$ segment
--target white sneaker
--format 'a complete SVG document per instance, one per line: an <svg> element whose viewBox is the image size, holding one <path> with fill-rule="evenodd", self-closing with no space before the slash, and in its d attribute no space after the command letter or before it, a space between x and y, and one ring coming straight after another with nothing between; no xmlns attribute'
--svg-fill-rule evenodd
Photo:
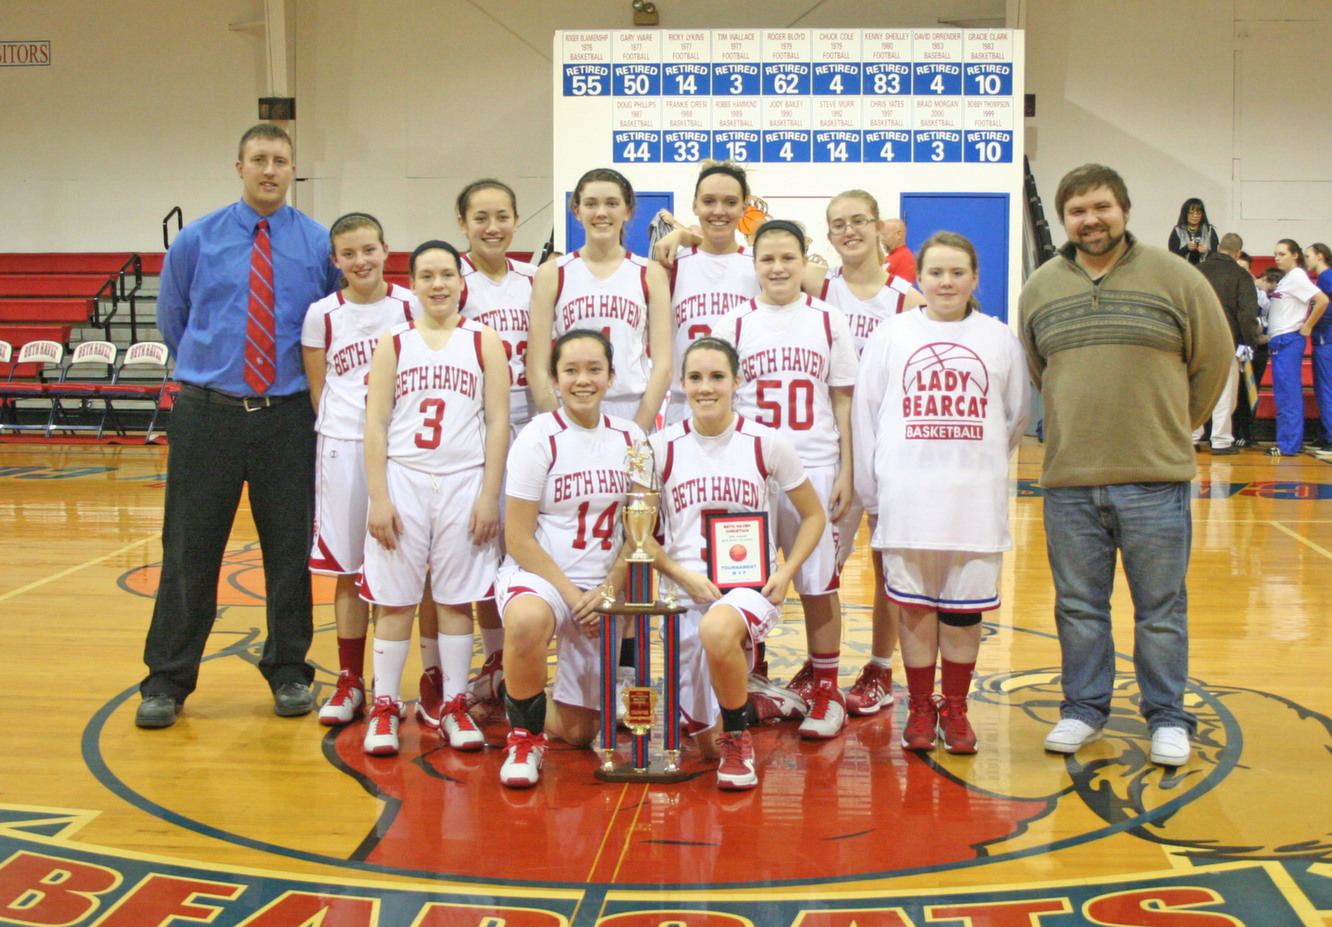
<svg viewBox="0 0 1332 927"><path fill-rule="evenodd" d="M1152 732L1150 758L1151 762L1163 766L1176 767L1184 765L1190 757L1191 749L1187 728L1170 726L1158 728Z"/></svg>
<svg viewBox="0 0 1332 927"><path fill-rule="evenodd" d="M481 749L484 745L484 736L466 710L468 699L467 692L455 696L444 705L440 714L440 729L446 736L452 748L461 751L473 751Z"/></svg>
<svg viewBox="0 0 1332 927"><path fill-rule="evenodd" d="M846 725L847 713L844 696L834 683L825 680L815 685L808 713L798 728L799 735L805 739L824 740L833 738L840 734Z"/></svg>
<svg viewBox="0 0 1332 927"><path fill-rule="evenodd" d="M1075 718L1064 718L1059 721L1045 738L1044 749L1051 752L1070 754L1077 752L1080 748L1101 738L1102 730Z"/></svg>
<svg viewBox="0 0 1332 927"><path fill-rule="evenodd" d="M634 667L618 666L616 672L616 703L615 707L617 723L621 728L625 727L625 718L627 710L623 694L625 689L635 687L636 677L636 671Z"/></svg>
<svg viewBox="0 0 1332 927"><path fill-rule="evenodd" d="M334 694L326 701L319 711L318 717L320 724L329 726L344 725L354 720L362 714L365 702L364 683L360 677L353 676L349 671L344 670L340 673Z"/></svg>
<svg viewBox="0 0 1332 927"><path fill-rule="evenodd" d="M540 771L547 748L547 741L544 734L534 736L524 729L515 728L508 734L506 755L499 772L500 784L510 788L528 788L536 785L539 781Z"/></svg>
<svg viewBox="0 0 1332 927"><path fill-rule="evenodd" d="M370 712L363 747L365 753L379 756L396 754L399 749L398 731L401 703L386 694L376 699Z"/></svg>
<svg viewBox="0 0 1332 927"><path fill-rule="evenodd" d="M805 701L796 693L757 674L751 674L747 683L749 701L754 706L754 715L759 723L779 722L804 717L807 707Z"/></svg>

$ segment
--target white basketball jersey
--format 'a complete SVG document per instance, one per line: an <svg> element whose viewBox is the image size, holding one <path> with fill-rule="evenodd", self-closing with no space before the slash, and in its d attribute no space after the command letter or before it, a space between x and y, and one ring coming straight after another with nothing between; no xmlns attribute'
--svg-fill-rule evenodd
<svg viewBox="0 0 1332 927"><path fill-rule="evenodd" d="M388 457L409 468L435 474L445 474L485 465L484 374L481 339L483 327L475 321L462 319L439 351L431 351L412 322L392 328L398 358L393 410L388 431Z"/></svg>
<svg viewBox="0 0 1332 927"><path fill-rule="evenodd" d="M800 485L807 476L792 444L777 432L737 415L732 426L718 436L704 436L693 430L690 421L680 422L649 438L661 490L660 508L667 552L681 567L708 576L704 516L710 513L767 511L771 480L785 492ZM775 564L775 536L770 529L768 551L770 567ZM693 604L687 593L680 592L684 604Z"/></svg>
<svg viewBox="0 0 1332 927"><path fill-rule="evenodd" d="M846 318L839 310L807 294L788 306L770 306L755 299L721 319L714 333L736 346L740 361L740 384L734 407L742 416L777 429L789 439L806 467L835 466L840 460L839 431L833 414L829 387L855 385L857 356Z"/></svg>
<svg viewBox="0 0 1332 927"><path fill-rule="evenodd" d="M607 401L639 401L645 392L651 364L647 355L648 311L647 259L628 252L620 265L606 280L597 280L576 251L558 259L559 280L554 312L553 336L557 338L573 329L590 329L600 331L608 337L612 346L615 376L605 397Z"/></svg>
<svg viewBox="0 0 1332 927"><path fill-rule="evenodd" d="M846 315L858 355L863 352L866 341L882 321L903 311L905 307L905 297L911 288L911 283L890 273L884 286L869 300L862 300L853 293L842 274L841 268L837 268L826 276L821 297L826 302L839 309Z"/></svg>
<svg viewBox="0 0 1332 927"><path fill-rule="evenodd" d="M630 484L626 468L626 452L634 442L644 440L643 432L630 420L603 415L595 428L587 429L572 422L562 410L536 415L514 440L507 459L505 495L538 503L536 541L549 554L571 582L583 589L602 582L617 558L623 537L621 512ZM510 555L507 563L516 563Z"/></svg>
<svg viewBox="0 0 1332 927"><path fill-rule="evenodd" d="M363 440L365 431L366 379L374 349L382 335L395 325L415 318L417 306L410 290L395 284L390 284L385 298L369 305L345 301L340 290L311 304L304 321L301 342L304 347L323 349L326 355L326 380L320 399L316 430L327 437L343 440Z"/></svg>
<svg viewBox="0 0 1332 927"><path fill-rule="evenodd" d="M511 388L509 417L511 425L522 425L530 419L531 406L525 366L530 320L530 301L535 267L528 263L508 260L508 272L499 283L478 270L468 255L463 254L463 276L465 287L458 310L464 318L473 319L495 330L502 341L508 362Z"/></svg>
<svg viewBox="0 0 1332 927"><path fill-rule="evenodd" d="M754 268L752 251L743 247L736 253L717 255L692 247L678 249L671 282L674 349L673 379L677 377L684 352L694 340L712 334L712 328L724 315L759 294L760 289Z"/></svg>

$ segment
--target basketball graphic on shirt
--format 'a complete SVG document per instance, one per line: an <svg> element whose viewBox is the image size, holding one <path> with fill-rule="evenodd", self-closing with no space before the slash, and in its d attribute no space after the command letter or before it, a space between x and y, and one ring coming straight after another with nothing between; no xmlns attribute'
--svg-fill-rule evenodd
<svg viewBox="0 0 1332 927"><path fill-rule="evenodd" d="M984 361L971 349L957 343L929 343L913 353L903 369L903 414L906 424L906 438L914 440L982 440L989 392L989 375Z"/></svg>

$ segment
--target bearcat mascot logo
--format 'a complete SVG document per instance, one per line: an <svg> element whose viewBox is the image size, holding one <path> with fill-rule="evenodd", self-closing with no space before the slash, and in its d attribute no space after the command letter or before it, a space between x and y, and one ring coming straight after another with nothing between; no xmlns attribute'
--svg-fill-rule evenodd
<svg viewBox="0 0 1332 927"><path fill-rule="evenodd" d="M972 349L953 343L933 343L919 348L905 365L903 377L903 414L906 438L917 440L982 440L988 400L989 373L982 359Z"/></svg>

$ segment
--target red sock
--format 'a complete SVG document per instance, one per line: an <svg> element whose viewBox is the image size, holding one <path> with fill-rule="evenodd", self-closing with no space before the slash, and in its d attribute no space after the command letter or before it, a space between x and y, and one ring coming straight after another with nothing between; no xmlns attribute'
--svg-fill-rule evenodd
<svg viewBox="0 0 1332 927"><path fill-rule="evenodd" d="M946 697L966 697L970 688L975 662L965 663L956 663L942 658L941 663L941 686L942 694Z"/></svg>
<svg viewBox="0 0 1332 927"><path fill-rule="evenodd" d="M355 638L346 638L339 636L337 638L340 668L359 678L363 678L364 672L365 637Z"/></svg>
<svg viewBox="0 0 1332 927"><path fill-rule="evenodd" d="M816 686L823 681L829 681L833 687L837 687L838 681L840 658L840 651L834 651L829 653L810 653L814 681Z"/></svg>
<svg viewBox="0 0 1332 927"><path fill-rule="evenodd" d="M905 667L909 696L914 699L928 699L934 694L936 667L932 664L924 667Z"/></svg>

